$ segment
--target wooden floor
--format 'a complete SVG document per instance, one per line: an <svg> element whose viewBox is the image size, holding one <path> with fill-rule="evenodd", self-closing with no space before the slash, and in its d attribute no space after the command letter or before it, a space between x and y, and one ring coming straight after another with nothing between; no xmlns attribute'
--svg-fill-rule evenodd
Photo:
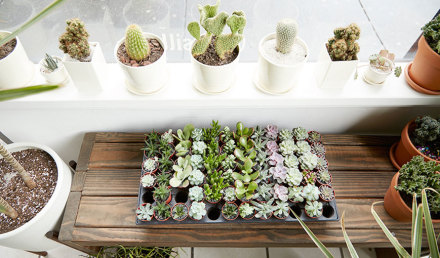
<svg viewBox="0 0 440 258"><path fill-rule="evenodd" d="M140 133L87 133L84 138L73 183L59 237L61 241L75 247L113 245L180 246L271 247L314 246L312 242L297 222L283 223L221 224L142 226L135 225L135 212L137 201L141 160L144 135ZM326 148L336 194L337 206L341 215L345 211L347 232L355 246L378 247L390 247L389 242L370 213L371 203L382 200L396 169L391 164L388 157L389 148L399 138L395 137L340 135L324 135L323 142ZM307 223L326 246L345 246L339 221ZM387 215L382 204L378 204L376 210L389 228L404 246L410 246L410 224L397 222Z"/></svg>

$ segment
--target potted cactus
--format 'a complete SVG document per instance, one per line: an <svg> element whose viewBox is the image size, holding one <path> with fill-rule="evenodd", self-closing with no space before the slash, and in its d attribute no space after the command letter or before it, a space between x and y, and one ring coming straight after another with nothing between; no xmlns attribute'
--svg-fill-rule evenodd
<svg viewBox="0 0 440 258"><path fill-rule="evenodd" d="M45 58L41 60L39 64L40 70L40 72L48 83L64 85L68 82L68 74L62 62L61 58L55 56L51 56L47 54L46 54Z"/></svg>
<svg viewBox="0 0 440 258"><path fill-rule="evenodd" d="M364 81L370 84L377 85L383 84L388 76L394 71L395 77L399 77L401 73L401 66L395 67L394 60L395 55L387 50L382 50L377 54L370 55L368 68L363 75Z"/></svg>
<svg viewBox="0 0 440 258"><path fill-rule="evenodd" d="M359 39L360 33L360 28L354 22L345 28L336 28L334 31L334 37L330 38L323 48L318 59L317 68L317 74L316 79L319 87L324 88L343 88L346 83L356 70L358 63L357 54L360 49L356 40Z"/></svg>
<svg viewBox="0 0 440 258"><path fill-rule="evenodd" d="M233 203L225 203L222 207L222 208L221 212L223 217L227 220L234 220L238 217L239 213L239 210L237 204Z"/></svg>
<svg viewBox="0 0 440 258"><path fill-rule="evenodd" d="M303 66L308 57L308 48L306 44L301 38L297 37L298 30L298 26L295 20L291 19L283 19L278 22L276 29L276 33L272 33L264 37L259 44L259 55L257 72L254 83L261 90L273 94L280 94L285 93L292 89L299 80Z"/></svg>
<svg viewBox="0 0 440 258"><path fill-rule="evenodd" d="M126 86L130 92L141 95L144 94L150 94L159 91L165 84L167 80L165 46L161 38L155 34L149 33L144 33L138 25L132 24L127 27L125 37L118 41L115 47L114 52L115 58L124 73L126 80Z"/></svg>
<svg viewBox="0 0 440 258"><path fill-rule="evenodd" d="M198 6L200 17L200 24L197 22L192 22L188 24L188 31L195 39L191 49L191 59L193 66L193 84L195 88L204 93L210 94L223 92L229 89L235 81L235 72L239 57L240 51L238 44L243 40L243 30L246 24L246 20L244 12L240 11L234 11L231 16L224 12L218 13L218 8L221 0L217 0L215 5ZM232 33L226 34L221 34L227 24ZM204 28L206 32L204 35L200 35L200 26Z"/></svg>
<svg viewBox="0 0 440 258"><path fill-rule="evenodd" d="M102 89L102 79L101 77L103 73L102 69L105 67L105 61L99 42L88 42L89 33L86 31L84 23L79 18L73 18L66 21L67 25L65 33L60 36L59 41L59 47L65 54L62 60L75 86L81 94L91 95L99 93Z"/></svg>

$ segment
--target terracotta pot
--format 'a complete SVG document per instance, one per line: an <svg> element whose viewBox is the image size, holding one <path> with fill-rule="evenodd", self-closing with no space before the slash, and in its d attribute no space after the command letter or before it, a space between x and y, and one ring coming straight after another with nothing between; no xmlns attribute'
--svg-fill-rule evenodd
<svg viewBox="0 0 440 258"><path fill-rule="evenodd" d="M319 186L320 193L319 196L321 200L325 202L329 202L335 199L335 192L333 188L329 185L325 184L321 184L323 185ZM333 193L333 198L329 200L324 199L322 194L321 193L321 188L325 186L330 187L332 189Z"/></svg>
<svg viewBox="0 0 440 258"><path fill-rule="evenodd" d="M222 206L222 209L221 213L223 217L227 220L232 221L236 219L237 219L237 218L239 214L238 208L237 204L233 203L226 203ZM236 206L237 208L237 215L236 213L235 217L231 218L228 218L224 215L223 210L225 206L226 205L228 204L231 205L231 204Z"/></svg>
<svg viewBox="0 0 440 258"><path fill-rule="evenodd" d="M154 212L154 216L156 219L156 220L164 222L162 221L167 221L170 217L171 219L171 213L170 216L164 219L160 219L157 215L155 210ZM168 204L167 204L170 209L171 209Z"/></svg>
<svg viewBox="0 0 440 258"><path fill-rule="evenodd" d="M246 220L250 220L254 218L255 214L255 209L252 215L253 216L247 217L243 217L240 212L239 213L240 217ZM241 203L239 207L239 211L240 210L240 207L245 203Z"/></svg>
<svg viewBox="0 0 440 258"><path fill-rule="evenodd" d="M413 119L404 127L401 134L401 138L397 145L394 152L392 150L390 153L391 158L393 162L392 162L394 166L398 169L403 165L410 161L413 157L419 155L424 157L425 161L434 161L440 164L440 161L434 160L423 154L414 146L410 139L409 134L414 131L416 126Z"/></svg>
<svg viewBox="0 0 440 258"><path fill-rule="evenodd" d="M433 91L440 91L440 55L433 50L428 44L423 35L418 42L418 49L416 55L408 72L408 76L405 77L408 83L411 81L415 83L419 86L426 89Z"/></svg>
<svg viewBox="0 0 440 258"><path fill-rule="evenodd" d="M186 219L188 217L189 209L187 205L183 203L176 203L172 208L171 213L171 217L174 209L177 205L181 205L185 206L187 212L185 217L181 219L178 219L172 218L177 221L182 221Z"/></svg>
<svg viewBox="0 0 440 258"><path fill-rule="evenodd" d="M155 181L153 185L153 186L148 187L144 187L142 184L142 178L147 175L153 175L154 177L154 174L150 173L147 173L143 174L140 178L140 184L141 184L143 188L148 189L154 189L157 185L156 179Z"/></svg>
<svg viewBox="0 0 440 258"><path fill-rule="evenodd" d="M166 202L164 203L169 204L172 198L171 192L170 190L168 198L164 201ZM153 193L153 197L156 202L159 202L154 195ZM171 187L172 186L167 187L170 189Z"/></svg>
<svg viewBox="0 0 440 258"><path fill-rule="evenodd" d="M321 214L319 217L317 216L314 217L308 214L307 210L305 210L306 215L310 218L315 219L320 217L321 216L322 216L322 212Z"/></svg>

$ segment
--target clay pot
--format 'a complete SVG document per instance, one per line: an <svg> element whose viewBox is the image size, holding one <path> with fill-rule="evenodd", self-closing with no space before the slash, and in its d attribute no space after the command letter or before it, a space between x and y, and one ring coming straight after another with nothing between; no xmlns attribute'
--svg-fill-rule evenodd
<svg viewBox="0 0 440 258"><path fill-rule="evenodd" d="M419 155L424 157L425 161L434 161L440 164L440 161L434 160L423 154L414 146L410 139L409 134L414 131L416 126L413 119L404 127L401 134L401 138L393 152L393 147L390 151L390 157L393 164L398 170L400 167L408 162L415 156Z"/></svg>
<svg viewBox="0 0 440 258"><path fill-rule="evenodd" d="M172 218L177 221L181 221L185 220L188 216L189 210L187 205L183 203L176 203L172 208L171 212L171 216L172 216L173 210L174 210L176 206L181 205L185 206L187 212L185 217L181 219L178 219Z"/></svg>
<svg viewBox="0 0 440 258"><path fill-rule="evenodd" d="M238 207L237 204L233 203L225 203L222 207L221 215L227 220L232 221L236 219L237 219L237 218L239 215ZM225 205L235 205L237 208L237 215L236 213L235 217L231 218L226 217L223 212Z"/></svg>
<svg viewBox="0 0 440 258"><path fill-rule="evenodd" d="M254 212L252 215L252 216L247 217L243 217L239 211L239 214L242 219L249 220L253 219L255 215L255 209ZM239 207L240 210L240 207L245 203L241 203Z"/></svg>
<svg viewBox="0 0 440 258"><path fill-rule="evenodd" d="M418 49L415 57L412 63L408 68L408 72L405 76L407 81L412 87L418 91L429 94L435 94L426 91L440 91L440 55L433 50L428 44L423 35L418 42ZM416 84L415 87L411 84ZM419 90L417 88L423 88Z"/></svg>

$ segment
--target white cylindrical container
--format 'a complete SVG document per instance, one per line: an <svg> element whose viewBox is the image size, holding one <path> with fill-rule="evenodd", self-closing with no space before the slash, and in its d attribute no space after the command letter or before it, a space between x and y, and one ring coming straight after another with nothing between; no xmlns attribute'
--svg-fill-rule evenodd
<svg viewBox="0 0 440 258"><path fill-rule="evenodd" d="M57 61L58 68L51 72L47 71L46 70L44 66L45 59L43 59L39 62L40 72L49 84L57 84L64 85L68 82L69 78L68 79L68 74L65 67L62 62L61 58L54 56L56 57L52 57Z"/></svg>
<svg viewBox="0 0 440 258"><path fill-rule="evenodd" d="M257 67L257 71L254 82L258 88L265 92L276 94L282 94L287 92L293 88L300 78L303 67L308 58L308 48L305 42L297 36L295 43L301 45L305 49L306 57L301 61L291 65L285 64L278 64L268 58L265 54L263 48L263 43L274 38L275 40L276 34L272 33L266 36L259 42L259 57Z"/></svg>
<svg viewBox="0 0 440 258"><path fill-rule="evenodd" d="M394 63L390 60L386 58L385 57L387 63L388 62L391 68L391 70L389 71L383 71L376 69L372 68L371 65L369 65L365 72L363 77L366 82L372 84L382 84L387 78L390 75L394 68Z"/></svg>
<svg viewBox="0 0 440 258"><path fill-rule="evenodd" d="M29 251L46 251L63 245L60 244L45 237L46 233L53 230L58 230L70 190L72 179L72 175L70 169L58 155L50 148L44 145L29 143L15 143L5 146L10 152L14 152L29 149L39 149L45 151L53 158L56 163L58 172L57 183L53 193L51 197L43 209L33 218L25 224L14 230L0 235L0 245L2 246Z"/></svg>
<svg viewBox="0 0 440 258"><path fill-rule="evenodd" d="M29 59L18 37L16 37L17 42L15 48L9 55L4 58L0 60L0 89L9 89L22 87L26 86L31 83L34 75L34 65ZM7 31L0 31L9 33L11 33Z"/></svg>
<svg viewBox="0 0 440 258"><path fill-rule="evenodd" d="M240 54L240 48L238 55L231 63L219 66L212 66L201 63L194 58L190 52L193 71L193 85L195 88L203 93L210 94L215 94L224 92L228 90L232 87L235 82L237 65L239 60ZM195 42L191 45L194 46Z"/></svg>
<svg viewBox="0 0 440 258"><path fill-rule="evenodd" d="M151 39L149 38L156 39L160 43L164 50L164 51L161 57L153 63L144 66L132 67L124 64L118 59L117 52L121 44L125 41L125 37L118 41L115 47L114 51L114 55L125 76L126 80L126 85L129 91L133 93L141 95L146 94L151 94L156 92L160 90L164 86L167 81L168 77L166 63L166 48L161 38L155 34L149 33L142 33L146 38Z"/></svg>

